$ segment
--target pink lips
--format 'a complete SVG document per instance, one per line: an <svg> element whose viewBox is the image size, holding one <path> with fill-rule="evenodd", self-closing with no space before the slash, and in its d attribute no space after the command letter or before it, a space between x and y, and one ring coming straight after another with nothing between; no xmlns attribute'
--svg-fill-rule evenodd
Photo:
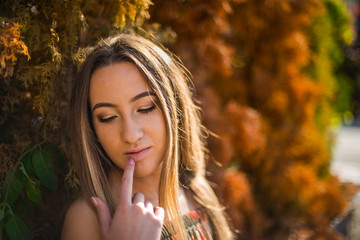
<svg viewBox="0 0 360 240"><path fill-rule="evenodd" d="M128 159L132 159L131 158L135 161L141 160L142 159L146 156L149 151L150 151L151 147L147 147L149 148L146 148L138 150L126 152L125 155Z"/></svg>

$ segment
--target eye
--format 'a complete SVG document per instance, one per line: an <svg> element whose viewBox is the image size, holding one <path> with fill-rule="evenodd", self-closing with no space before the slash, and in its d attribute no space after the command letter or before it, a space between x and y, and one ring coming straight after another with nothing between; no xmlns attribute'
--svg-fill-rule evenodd
<svg viewBox="0 0 360 240"><path fill-rule="evenodd" d="M138 109L137 112L144 113L148 113L154 110L156 107L155 105L150 106L152 107L142 109Z"/></svg>
<svg viewBox="0 0 360 240"><path fill-rule="evenodd" d="M107 123L110 122L118 116L110 116L112 117L103 118L99 118L99 121L103 123Z"/></svg>

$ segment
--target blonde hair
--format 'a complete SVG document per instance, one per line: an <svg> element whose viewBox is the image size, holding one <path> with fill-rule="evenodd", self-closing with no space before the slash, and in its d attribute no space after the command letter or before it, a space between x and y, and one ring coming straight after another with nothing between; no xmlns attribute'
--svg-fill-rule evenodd
<svg viewBox="0 0 360 240"><path fill-rule="evenodd" d="M202 127L199 115L199 109L192 100L192 94L189 88L190 78L189 73L180 61L167 50L142 37L130 34L122 34L114 37L102 40L90 51L81 67L73 86L70 104L70 114L69 123L72 143L74 164L78 174L84 196L89 200L91 196L97 196L105 201L113 213L117 200L111 188L109 177L113 164L97 141L91 122L91 114L89 108L89 89L91 76L99 68L120 62L127 61L133 63L143 75L158 97L166 123L168 143L166 155L162 165L159 189L159 204L164 208L169 219L173 221L174 225L172 229L182 239L186 239L186 234L179 210L178 195L178 188L180 184L190 189L195 199L206 211L209 216L216 239L231 239L232 235L221 207L215 194L205 178L205 149L201 137Z"/></svg>

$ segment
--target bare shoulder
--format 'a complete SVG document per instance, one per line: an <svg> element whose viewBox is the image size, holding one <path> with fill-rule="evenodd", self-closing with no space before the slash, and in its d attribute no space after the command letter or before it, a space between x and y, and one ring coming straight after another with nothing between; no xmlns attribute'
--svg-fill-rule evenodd
<svg viewBox="0 0 360 240"><path fill-rule="evenodd" d="M66 215L62 231L62 240L70 240L74 239L78 240L85 239L101 239L100 236L99 221L98 223L96 212L92 209L84 198L81 197L75 201L70 207L67 212Z"/></svg>

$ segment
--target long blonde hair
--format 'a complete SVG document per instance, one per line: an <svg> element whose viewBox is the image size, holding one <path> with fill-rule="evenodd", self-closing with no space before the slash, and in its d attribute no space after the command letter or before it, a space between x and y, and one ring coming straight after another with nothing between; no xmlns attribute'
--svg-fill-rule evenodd
<svg viewBox="0 0 360 240"><path fill-rule="evenodd" d="M113 213L117 202L117 199L111 188L109 174L114 165L96 139L91 120L91 114L89 108L89 91L91 75L99 68L120 62L127 61L136 65L158 97L166 123L168 143L166 155L162 165L159 189L159 204L164 208L169 219L173 221L173 229L181 239L186 239L186 234L179 210L178 195L178 188L180 184L190 189L195 199L206 211L209 216L216 239L231 239L232 235L221 207L215 194L205 178L205 148L201 137L202 127L199 115L199 108L194 104L189 86L190 80L189 73L180 61L167 50L142 37L130 34L121 34L117 36L102 40L93 48L89 52L74 82L70 103L70 110L69 125L71 136L74 165L78 174L84 196L88 201L93 196L97 196L105 201Z"/></svg>

